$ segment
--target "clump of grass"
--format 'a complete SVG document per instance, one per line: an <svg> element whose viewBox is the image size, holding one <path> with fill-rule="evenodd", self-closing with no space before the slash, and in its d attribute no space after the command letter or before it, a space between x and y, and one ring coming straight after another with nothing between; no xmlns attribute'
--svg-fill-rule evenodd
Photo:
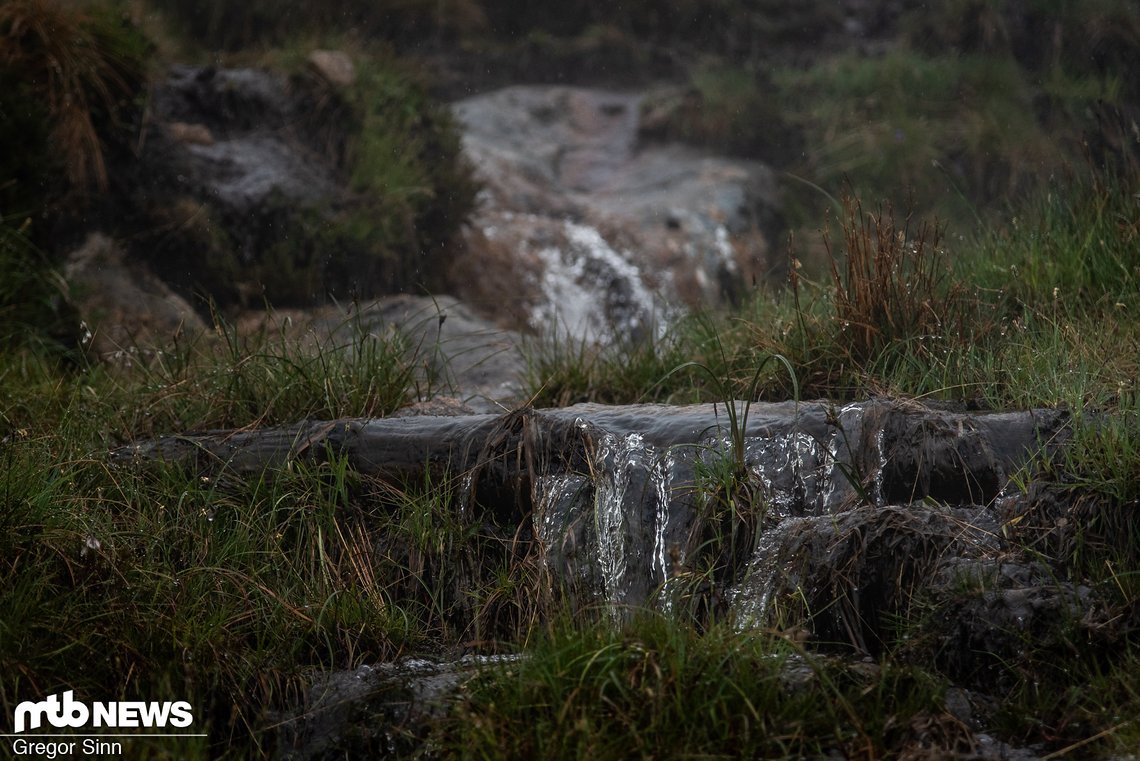
<svg viewBox="0 0 1140 761"><path fill-rule="evenodd" d="M91 182L105 191L108 181L104 152L105 130L120 125L126 112L131 109L145 79L146 46L141 37L114 17L110 10L62 4L53 0L11 0L0 7L0 67L17 72L21 81L21 97L45 103L51 141L73 186L84 190Z"/></svg>
<svg viewBox="0 0 1140 761"><path fill-rule="evenodd" d="M285 323L275 329L267 320L258 331L247 335L219 319L213 335L175 345L165 350L149 353L126 348L110 360L126 367L92 368L93 373L106 379L92 394L111 406L121 403L123 395L142 392L149 404L125 406L120 436L127 437L178 430L273 425L314 418L381 417L412 401L418 389L429 395L435 379L431 373L425 378L415 352L401 333L392 329L370 329L360 317L352 318L330 337L316 337L310 349L297 349L301 337Z"/></svg>
<svg viewBox="0 0 1140 761"><path fill-rule="evenodd" d="M352 668L364 662L391 657L420 636L398 603L389 604L361 559L361 551L374 552L345 527L340 516L347 492L343 465L334 461L278 479L236 484L162 468L143 474L113 469L100 457L60 459L59 442L32 436L5 445L2 502L4 520L3 602L7 615L1 659L7 678L0 680L0 703L10 709L32 691L51 691L61 684L91 699L169 699L172 693L191 701L199 730L211 733L218 752L232 735L254 750L263 744L255 732L265 725L265 715L303 685L308 668Z"/></svg>
<svg viewBox="0 0 1140 761"><path fill-rule="evenodd" d="M945 265L938 226L921 223L912 233L910 216L906 218L901 228L897 227L891 209L865 215L861 202L847 195L843 202L844 219L842 223L844 251L842 263L827 241L834 292L835 321L849 338L850 356L857 362L864 362L876 353L897 342L907 342L920 337L942 338L947 332L959 333L966 317L962 287L950 282L951 269Z"/></svg>
<svg viewBox="0 0 1140 761"><path fill-rule="evenodd" d="M1096 173L1091 178L1067 177L1064 182L1052 183L1011 216L1008 224L983 237L978 255L993 262L989 266L976 260L969 262L985 286L1003 291L1009 298L1048 314L1077 314L1093 309L1126 318L1130 310L1137 308L1137 295L1140 291L1140 265L1134 253L1140 240L1140 198L1136 194L1136 183L1110 170Z"/></svg>
<svg viewBox="0 0 1140 761"><path fill-rule="evenodd" d="M345 166L350 169L352 189L376 199L363 213L354 215L349 226L350 235L363 239L378 235L398 257L384 269L383 276L394 285L433 285L432 274L442 272L448 247L471 212L478 187L471 167L461 152L459 129L449 111L429 96L425 87L392 60L362 60L352 104L360 120L358 132L349 141Z"/></svg>
<svg viewBox="0 0 1140 761"><path fill-rule="evenodd" d="M533 405L562 407L581 402L618 403L639 401L690 401L696 398L689 375L669 381L673 370L683 363L688 349L686 338L677 331L639 341L621 341L611 346L598 346L587 338L576 339L554 330L549 334L527 342L523 347L526 365L523 381Z"/></svg>
<svg viewBox="0 0 1140 761"><path fill-rule="evenodd" d="M67 349L66 340L76 338L73 333L79 328L79 320L70 307L67 285L48 257L28 239L22 230L0 220L0 272L5 273L0 285L0 346L10 350L17 347L31 347L38 351L57 354Z"/></svg>
<svg viewBox="0 0 1140 761"><path fill-rule="evenodd" d="M618 630L608 626L563 626L532 645L526 658L506 669L490 669L468 686L453 715L442 722L435 740L446 755L462 757L646 759L667 749L670 756L717 755L791 759L841 753L850 758L872 758L922 745L912 730L924 716L947 732L932 746L953 752L971 749L971 732L941 709L939 681L917 670L885 664L864 669L806 655L775 636L740 633L720 625L701 633L666 618L647 615Z"/></svg>

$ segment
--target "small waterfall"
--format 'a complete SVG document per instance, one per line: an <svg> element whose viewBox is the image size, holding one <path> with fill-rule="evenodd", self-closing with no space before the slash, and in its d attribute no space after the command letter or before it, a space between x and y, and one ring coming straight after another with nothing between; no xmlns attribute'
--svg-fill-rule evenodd
<svg viewBox="0 0 1140 761"><path fill-rule="evenodd" d="M851 480L863 478L859 465L860 453L852 449L860 444L864 423L865 405L853 402L830 414L834 422L834 430L829 440L828 453L832 466L821 483L821 498L820 511L825 514L833 514L846 508L858 498L858 490ZM881 477L881 467L875 477Z"/></svg>
<svg viewBox="0 0 1140 761"><path fill-rule="evenodd" d="M769 609L772 597L776 590L778 580L787 575L788 570L786 561L781 555L780 551L790 537L821 521L831 521L830 516L814 516L788 517L776 525L768 528L761 534L747 572L742 582L732 590L730 602L733 619L740 630L770 626Z"/></svg>
<svg viewBox="0 0 1140 761"><path fill-rule="evenodd" d="M663 311L644 284L642 274L629 251L620 251L611 246L595 227L567 220L562 223L563 243L540 248L535 253L544 266L541 285L544 301L533 310L530 321L534 327L562 332L576 339L608 344L618 337L647 335L647 331L663 329L652 324L654 314Z"/></svg>
<svg viewBox="0 0 1140 761"><path fill-rule="evenodd" d="M667 530L669 526L670 508L672 497L672 478L676 462L675 454L670 448L654 459L650 475L655 488L655 529L653 559L655 571L663 588L668 582L670 577L671 563L668 557L669 551L667 536Z"/></svg>
<svg viewBox="0 0 1140 761"><path fill-rule="evenodd" d="M767 438L756 438L746 447L746 459L752 472L763 486L769 521L820 509L823 505L824 485L830 481L833 464L833 455L807 433L798 432Z"/></svg>

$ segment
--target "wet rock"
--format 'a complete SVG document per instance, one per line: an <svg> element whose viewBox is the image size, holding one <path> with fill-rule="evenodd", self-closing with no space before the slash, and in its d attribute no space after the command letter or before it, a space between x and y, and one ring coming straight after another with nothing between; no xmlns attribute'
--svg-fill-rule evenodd
<svg viewBox="0 0 1140 761"><path fill-rule="evenodd" d="M354 671L322 674L315 679L295 712L279 721L277 758L292 761L356 757L403 757L421 745L427 721L443 714L447 700L461 684L480 669L513 661L511 656L469 656L450 662L411 658L374 666L362 666Z"/></svg>
<svg viewBox="0 0 1140 761"><path fill-rule="evenodd" d="M225 308L236 303L303 302L325 295L319 284L300 296L307 270L316 268L300 256L328 227L335 211L350 197L337 167L338 154L332 149L350 128L344 120L334 120L312 104L309 90L324 81L315 76L293 82L276 73L250 68L231 69L176 65L151 90L152 129L145 134L138 160L123 170L130 173L129 186L122 188L112 217L125 220L132 235L131 257L148 262L157 275L185 296L203 300ZM335 121L339 135L315 136L317 125Z"/></svg>
<svg viewBox="0 0 1140 761"><path fill-rule="evenodd" d="M399 331L404 335L417 364L423 371L420 380L425 393L442 394L454 399L455 404L441 402L439 396L425 401L404 415L458 415L501 412L518 404L522 398L521 376L525 365L520 349L522 339L519 334L502 329L477 315L467 305L450 296L430 297L399 294L345 307L334 305L317 308L250 312L238 319L239 332L246 334L268 330L274 334L284 332L300 347L311 350L327 346L351 346L361 334Z"/></svg>
<svg viewBox="0 0 1140 761"><path fill-rule="evenodd" d="M600 341L651 331L675 304L706 305L731 301L767 267L766 254L778 227L778 202L772 172L759 163L725 158L675 144L642 145L638 142L641 95L570 87L517 86L456 102L453 109L465 129L464 146L486 187L473 225L488 239L508 247L538 273L520 299L535 305L528 318L532 327L556 327Z"/></svg>
<svg viewBox="0 0 1140 761"><path fill-rule="evenodd" d="M342 51L324 50L313 50L306 59L316 73L331 85L342 88L351 87L356 81L356 69L350 56Z"/></svg>
<svg viewBox="0 0 1140 761"><path fill-rule="evenodd" d="M178 171L183 190L211 203L221 218L236 219L255 214L271 203L288 202L306 204L339 197L342 193L333 167L328 160L306 149L298 134L289 129L304 116L299 112L300 100L291 93L285 77L257 69L218 69L211 67L173 66L167 78L154 92L154 117L174 139L174 145L159 145L152 150L153 159L170 163Z"/></svg>
<svg viewBox="0 0 1140 761"><path fill-rule="evenodd" d="M1093 632L1112 617L1089 587L1058 578L1055 571L1042 563L1015 556L991 553L978 557L946 557L929 586L941 608L950 612L954 625L943 631L937 659L946 672L967 684L1003 687L1000 681L1010 665L1023 656L1030 642L1034 649L1043 650L1065 643L1068 630L1073 627L1083 628L1094 639Z"/></svg>
<svg viewBox="0 0 1140 761"><path fill-rule="evenodd" d="M770 625L774 598L802 598L813 636L876 653L891 616L909 605L915 589L931 582L949 558L986 559L1003 550L996 500L985 489L947 489L942 481L955 472L961 482L1005 488L1010 474L1034 462L1044 441L1063 446L1067 418L1060 412L960 413L923 409L912 403L881 399L838 407L824 402L738 405L737 418L745 421L742 452L735 452L725 406L708 404L685 407L579 405L564 409L515 411L509 414L315 422L275 429L183 435L136 444L115 452L117 462L167 460L254 477L292 461L338 453L365 476L398 483L422 483L430 466L465 475L465 492L457 498L471 518L532 536L555 587L592 605L602 600L618 611L646 605L693 609L694 615L732 615L744 625ZM710 563L718 569L711 582L691 584ZM735 471L737 453L743 455L744 473Z"/></svg>
<svg viewBox="0 0 1140 761"><path fill-rule="evenodd" d="M177 337L191 337L205 333L209 329L192 307L140 263L126 261L123 251L107 236L97 233L89 236L84 245L68 256L63 271L71 291L73 303L90 334L86 348L91 355L106 359L129 359L134 353L161 349Z"/></svg>

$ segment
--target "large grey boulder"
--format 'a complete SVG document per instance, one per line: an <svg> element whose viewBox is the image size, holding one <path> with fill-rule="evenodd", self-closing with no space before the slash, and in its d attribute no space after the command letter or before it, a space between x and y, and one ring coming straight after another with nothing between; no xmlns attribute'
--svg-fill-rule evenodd
<svg viewBox="0 0 1140 761"><path fill-rule="evenodd" d="M63 270L73 303L86 328L84 343L89 354L98 358L127 360L137 353L161 349L177 338L190 339L206 332L209 328L187 301L175 293L141 263L127 261L121 248L105 235L93 232L82 246L68 255Z"/></svg>

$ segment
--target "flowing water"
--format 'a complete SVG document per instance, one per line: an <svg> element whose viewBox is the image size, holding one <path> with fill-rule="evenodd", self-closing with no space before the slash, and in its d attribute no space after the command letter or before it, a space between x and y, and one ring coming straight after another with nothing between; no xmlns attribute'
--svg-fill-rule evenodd
<svg viewBox="0 0 1140 761"><path fill-rule="evenodd" d="M339 451L362 473L402 482L423 483L425 463L445 463L452 473L461 473L459 506L464 520L493 520L510 536L522 531L535 538L551 595L567 594L588 605L605 604L618 616L642 606L670 607L683 598L762 626L780 589L803 589L823 597L833 593L825 576L841 562L856 565L874 541L883 541L885 557L915 548L951 557L992 550L987 544L962 537L992 535L1021 492L1010 485L1010 475L1032 465L1064 442L1067 418L1060 412L971 413L942 411L883 398L839 407L826 403L737 403L735 416L726 415L724 405L584 405L552 410L521 410L506 416L476 415L311 423L286 429L179 436L124 448L117 457L199 460L203 450L234 471L255 473L293 453L301 441L308 452ZM864 599L855 578L851 593ZM804 579L815 576L814 593Z"/></svg>

